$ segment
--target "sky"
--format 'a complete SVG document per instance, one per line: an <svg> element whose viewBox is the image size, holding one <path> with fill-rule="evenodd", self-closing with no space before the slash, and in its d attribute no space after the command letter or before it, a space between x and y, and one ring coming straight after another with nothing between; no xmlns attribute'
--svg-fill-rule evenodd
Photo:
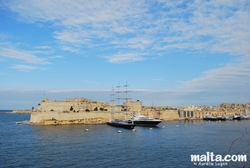
<svg viewBox="0 0 250 168"><path fill-rule="evenodd" d="M246 0L128 0L93 0L89 1L75 0L66 1L60 0L0 0L0 109L28 109L36 107L44 97L54 100L62 100L80 97L98 101L109 102L112 88L116 89L120 85L120 91L124 91L127 84L129 91L127 97L133 100L141 100L143 105L165 106L218 105L224 103L250 103L250 1Z"/></svg>

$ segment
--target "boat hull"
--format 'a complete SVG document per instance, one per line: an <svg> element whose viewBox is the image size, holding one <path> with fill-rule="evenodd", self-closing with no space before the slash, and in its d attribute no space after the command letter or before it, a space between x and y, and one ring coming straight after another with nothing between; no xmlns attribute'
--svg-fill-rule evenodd
<svg viewBox="0 0 250 168"><path fill-rule="evenodd" d="M226 118L222 117L217 117L218 122L219 120L222 121L226 121Z"/></svg>
<svg viewBox="0 0 250 168"><path fill-rule="evenodd" d="M235 116L237 117L233 117L233 120L241 120L241 117L239 116Z"/></svg>
<svg viewBox="0 0 250 168"><path fill-rule="evenodd" d="M155 127L162 121L138 121L134 120L134 124L137 126L154 127Z"/></svg>
<svg viewBox="0 0 250 168"><path fill-rule="evenodd" d="M203 120L212 121L217 121L219 119L215 118L203 118Z"/></svg>
<svg viewBox="0 0 250 168"><path fill-rule="evenodd" d="M111 122L107 122L107 125L114 126L114 127L118 127L128 129L134 129L135 125L136 124L123 123Z"/></svg>

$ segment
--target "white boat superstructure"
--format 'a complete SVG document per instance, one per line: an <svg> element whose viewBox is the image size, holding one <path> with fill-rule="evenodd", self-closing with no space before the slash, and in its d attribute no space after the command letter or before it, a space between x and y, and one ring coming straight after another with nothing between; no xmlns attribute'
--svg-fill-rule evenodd
<svg viewBox="0 0 250 168"><path fill-rule="evenodd" d="M135 125L140 126L157 126L161 121L162 120L146 117L148 116L141 115L139 111L138 114L133 116L133 120Z"/></svg>

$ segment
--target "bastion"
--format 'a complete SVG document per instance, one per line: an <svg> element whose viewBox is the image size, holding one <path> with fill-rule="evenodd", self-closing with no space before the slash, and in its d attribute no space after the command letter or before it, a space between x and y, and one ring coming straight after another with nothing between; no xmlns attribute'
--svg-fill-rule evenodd
<svg viewBox="0 0 250 168"><path fill-rule="evenodd" d="M55 101L45 98L38 105L37 109L31 112L30 121L31 124L44 125L51 125L74 124L102 124L114 119L120 118L121 119L129 119L135 114L139 112L144 115L150 117L163 120L179 120L178 109L165 109L147 108L144 106L142 106L142 102L138 100L136 101L132 101L129 99L120 106L115 104L95 101L90 100L83 98L67 99L64 101Z"/></svg>

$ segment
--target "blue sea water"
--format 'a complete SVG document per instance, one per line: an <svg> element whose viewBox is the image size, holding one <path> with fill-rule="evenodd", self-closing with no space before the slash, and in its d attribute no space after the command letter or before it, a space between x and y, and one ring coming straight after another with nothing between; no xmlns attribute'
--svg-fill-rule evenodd
<svg viewBox="0 0 250 168"><path fill-rule="evenodd" d="M136 131L127 130L125 129L112 127L107 125L73 125L51 126L38 126L21 124L17 124L17 122L29 120L30 114L14 114L4 111L0 111L0 167L36 167L38 168L49 167L117 167L121 168L134 167L138 168L153 167L183 167L221 167L218 165L208 166L194 165L191 161L191 154L197 154L201 155L210 152L222 155L247 154L247 162L228 162L225 167L250 167L250 120L241 121L221 122L188 121L162 122L158 128L136 127ZM88 133L84 129L89 129ZM118 133L119 129L123 133Z"/></svg>

